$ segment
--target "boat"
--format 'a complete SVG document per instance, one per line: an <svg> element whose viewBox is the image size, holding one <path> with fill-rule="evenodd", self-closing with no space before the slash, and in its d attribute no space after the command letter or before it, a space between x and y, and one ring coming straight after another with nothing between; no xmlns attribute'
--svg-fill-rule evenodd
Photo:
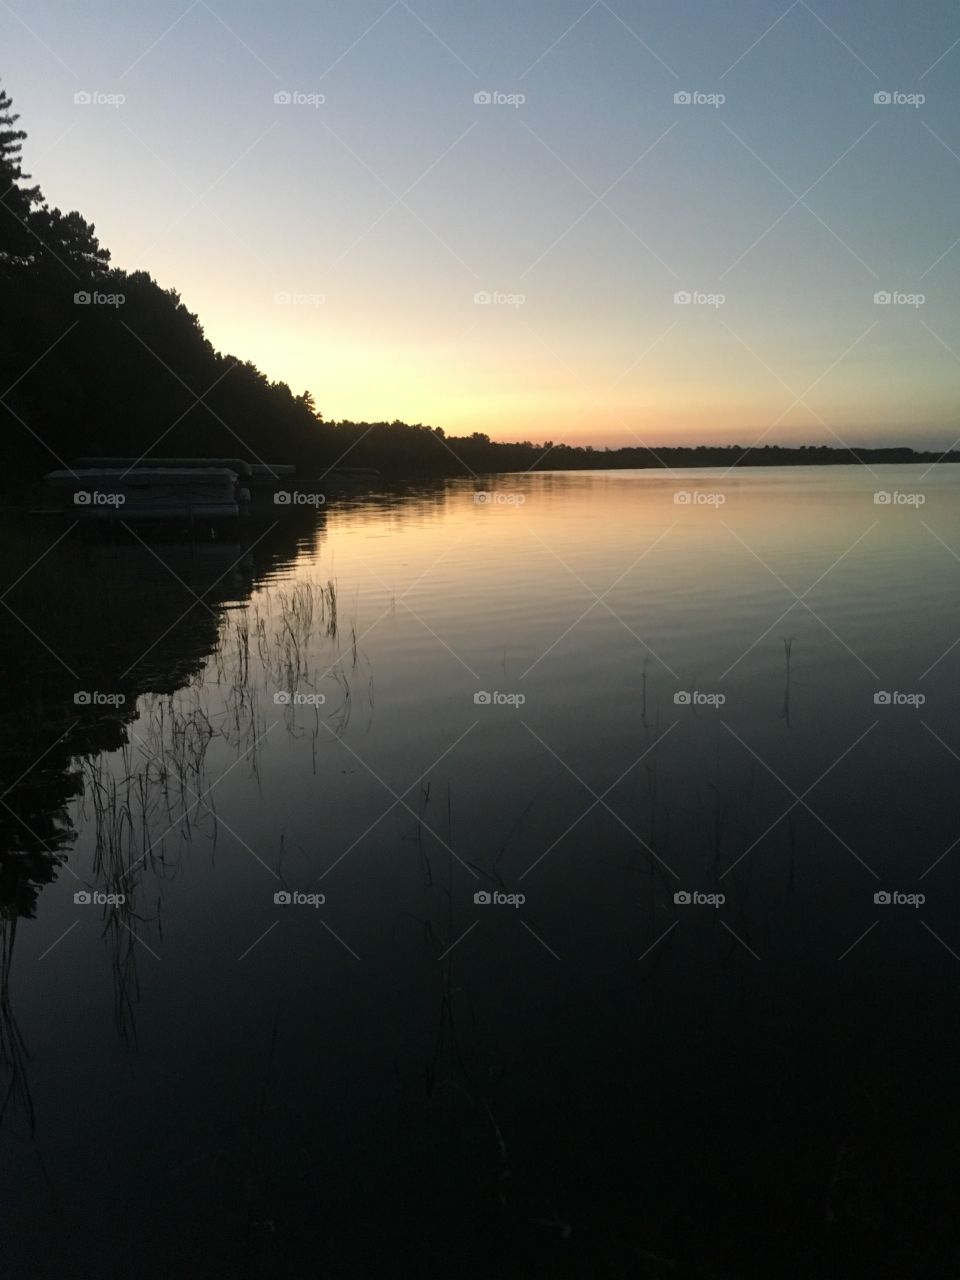
<svg viewBox="0 0 960 1280"><path fill-rule="evenodd" d="M268 508L277 515L288 506L292 511L301 507L296 465L285 463L251 463L239 458L92 456L77 457L70 468L52 471L44 478L74 515L90 520L135 521L158 520L234 520L254 513L262 517ZM335 487L367 481L378 474L373 468L337 466L312 483L314 488L326 481ZM311 506L325 499L310 490Z"/></svg>
<svg viewBox="0 0 960 1280"><path fill-rule="evenodd" d="M262 501L276 505L275 495L289 493L295 486L296 467L292 464L275 464L249 464L249 486L252 498L256 502Z"/></svg>
<svg viewBox="0 0 960 1280"><path fill-rule="evenodd" d="M95 470L110 469L118 469L122 470L158 468L162 469L201 468L228 469L233 471L240 477L250 477L252 468L249 463L238 458L168 457L106 456L83 456L74 460L72 467L76 470L91 469Z"/></svg>
<svg viewBox="0 0 960 1280"><path fill-rule="evenodd" d="M151 466L78 467L73 469L51 471L44 479L58 494L64 507L75 516L88 520L139 521L205 521L238 520L247 506L236 470L221 466Z"/></svg>
<svg viewBox="0 0 960 1280"><path fill-rule="evenodd" d="M241 501L260 500L273 504L275 493L288 491L294 487L296 468L293 464L279 463L250 463L242 459L230 458L174 457L110 457L97 456L77 458L73 464L74 469L181 469L226 468L236 473L239 478L239 496Z"/></svg>

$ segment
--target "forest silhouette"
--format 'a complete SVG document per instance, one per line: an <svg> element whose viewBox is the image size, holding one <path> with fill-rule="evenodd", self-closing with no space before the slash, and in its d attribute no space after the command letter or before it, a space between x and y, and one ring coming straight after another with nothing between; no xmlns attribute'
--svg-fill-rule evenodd
<svg viewBox="0 0 960 1280"><path fill-rule="evenodd" d="M550 441L495 442L479 431L463 437L446 436L442 428L396 422L324 421L309 390L296 395L284 381L272 381L249 360L216 351L175 289L164 289L144 270L129 272L110 266L110 254L80 212L51 208L22 166L23 131L9 95L0 87L0 312L3 329L0 350L0 485L17 484L85 455L241 457L253 462L293 462L302 472L317 473L338 465L369 467L398 478L528 470L664 467L955 461L960 454L921 453L905 447L855 450L845 447L729 446L592 448Z"/></svg>

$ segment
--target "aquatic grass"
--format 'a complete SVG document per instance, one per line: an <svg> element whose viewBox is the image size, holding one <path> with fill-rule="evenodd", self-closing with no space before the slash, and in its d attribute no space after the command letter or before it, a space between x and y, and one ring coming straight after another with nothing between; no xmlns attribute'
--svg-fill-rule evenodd
<svg viewBox="0 0 960 1280"><path fill-rule="evenodd" d="M783 638L782 642L784 647L785 669L783 702L779 717L784 720L787 727L791 728L790 716L791 670L792 647L794 642L793 638Z"/></svg>
<svg viewBox="0 0 960 1280"><path fill-rule="evenodd" d="M14 1012L10 992L10 984L18 917L15 909L0 911L0 1069L5 1080L0 1080L0 1130L9 1107L19 1108L26 1117L29 1132L32 1137L36 1126L36 1118L28 1071L29 1053Z"/></svg>
<svg viewBox="0 0 960 1280"><path fill-rule="evenodd" d="M313 772L320 770L320 740L347 732L354 705L372 705L372 672L361 650L355 617L343 622L337 582L332 578L269 589L221 618L215 642L173 693L143 692L115 718L122 746L77 757L77 795L70 802L73 828L84 843L90 887L124 899L103 908L102 937L109 956L117 1034L125 1041L136 1041L135 1011L140 998L140 943L163 935L161 886L177 876L185 848L198 841L215 851L220 827L214 792L223 750L243 756L248 773L259 781L261 743L277 710L272 699L277 690L310 687L313 669L339 693L332 706L313 707L313 724L308 726ZM6 987L15 924L1 922L7 966L0 969L0 1064L4 1069L4 1089L22 1092L25 1077ZM295 734L294 716L288 716L287 729ZM429 783L423 796L424 812L429 801Z"/></svg>

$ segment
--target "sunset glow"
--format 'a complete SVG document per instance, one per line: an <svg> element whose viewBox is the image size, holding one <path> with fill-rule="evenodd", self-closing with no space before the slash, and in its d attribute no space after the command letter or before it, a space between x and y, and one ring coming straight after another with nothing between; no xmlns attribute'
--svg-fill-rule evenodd
<svg viewBox="0 0 960 1280"><path fill-rule="evenodd" d="M0 17L17 106L32 128L26 161L53 203L82 209L123 268L142 268L181 293L215 345L314 395L327 419L423 421L452 433L604 444L781 441L950 445L959 431L954 405L960 380L955 228L960 168L952 95L960 59L886 0L864 30L841 4L825 4L819 17L797 4L781 20L757 2L728 11L703 2L687 6L682 25L665 6L639 18L602 6L495 3L472 15L434 2L413 10L369 2L288 9L282 35L271 12L241 4L223 21L203 4L163 3L133 14L107 44L99 39L99 0L80 11L48 3L25 24ZM75 105L76 92L122 95L121 105ZM889 88L923 103L874 102ZM876 304L883 291L923 302Z"/></svg>

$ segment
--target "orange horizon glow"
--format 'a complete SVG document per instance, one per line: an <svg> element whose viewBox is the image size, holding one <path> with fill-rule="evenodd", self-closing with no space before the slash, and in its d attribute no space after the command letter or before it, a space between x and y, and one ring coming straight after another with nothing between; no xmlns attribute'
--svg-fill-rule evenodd
<svg viewBox="0 0 960 1280"><path fill-rule="evenodd" d="M401 421L439 427L450 437L482 432L498 442L543 441L596 448L749 445L753 444L948 447L957 435L948 373L930 351L917 351L914 362L892 367L871 361L836 370L799 404L794 402L816 376L795 359L780 378L718 325L710 344L691 348L679 325L623 378L631 354L618 350L619 369L593 351L588 360L565 359L561 350L530 326L512 324L510 336L469 333L470 315L464 316L468 337L444 342L430 317L412 316L406 332L392 338L388 328L370 333L369 342L358 342L356 329L372 328L355 319L349 336L337 333L337 314L329 299L316 306L290 307L261 302L262 326L223 312L212 294L207 334L220 349L242 357L251 354L270 377L287 382L296 394L308 387L326 421ZM915 419L915 377L928 379L924 419ZM658 337L641 338L641 355Z"/></svg>

